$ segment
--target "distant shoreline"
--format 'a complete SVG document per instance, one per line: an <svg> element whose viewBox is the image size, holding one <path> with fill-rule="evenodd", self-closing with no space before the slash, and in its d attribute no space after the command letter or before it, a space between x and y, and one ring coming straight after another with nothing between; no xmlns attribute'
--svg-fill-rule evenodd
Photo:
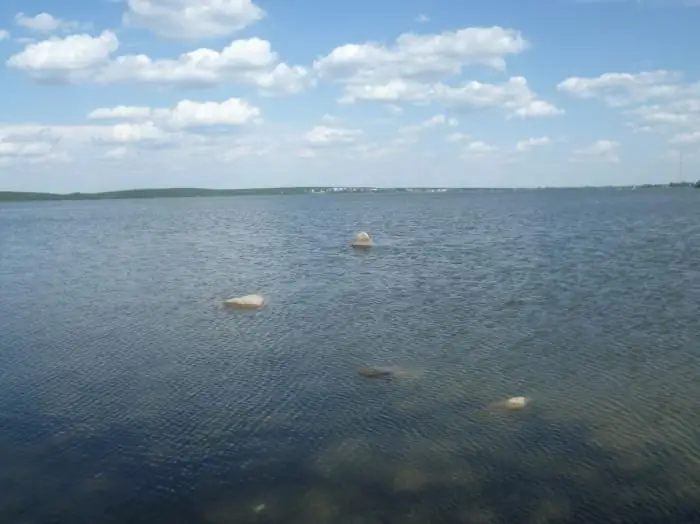
<svg viewBox="0 0 700 524"><path fill-rule="evenodd" d="M275 195L307 195L374 193L454 193L480 191L527 191L543 189L641 189L678 187L695 188L700 187L700 183L683 182L666 184L647 184L636 186L592 186L570 187L520 188L436 188L424 187L401 188L345 187L293 187L234 189L175 188L153 189L138 189L92 193L69 193L65 194L33 192L0 191L0 202L53 201L74 201L128 199L181 198L195 197Z"/></svg>

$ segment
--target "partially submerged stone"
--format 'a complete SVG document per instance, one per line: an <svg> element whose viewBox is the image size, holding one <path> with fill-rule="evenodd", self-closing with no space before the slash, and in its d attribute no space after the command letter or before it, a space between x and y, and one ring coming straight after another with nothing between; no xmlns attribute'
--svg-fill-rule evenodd
<svg viewBox="0 0 700 524"><path fill-rule="evenodd" d="M365 232L360 232L355 235L352 243L352 247L359 248L368 248L372 246L372 240L369 234Z"/></svg>
<svg viewBox="0 0 700 524"><path fill-rule="evenodd" d="M366 378L373 378L388 377L393 376L394 372L392 369L380 367L363 367L358 370L358 374Z"/></svg>
<svg viewBox="0 0 700 524"><path fill-rule="evenodd" d="M510 398L505 401L505 407L510 410L519 410L525 408L529 402L529 401L526 397L520 396L518 397L514 397Z"/></svg>
<svg viewBox="0 0 700 524"><path fill-rule="evenodd" d="M258 294L252 294L248 295L234 298L224 301L224 305L228 307L234 307L242 309L258 309L262 307L265 303L265 298Z"/></svg>

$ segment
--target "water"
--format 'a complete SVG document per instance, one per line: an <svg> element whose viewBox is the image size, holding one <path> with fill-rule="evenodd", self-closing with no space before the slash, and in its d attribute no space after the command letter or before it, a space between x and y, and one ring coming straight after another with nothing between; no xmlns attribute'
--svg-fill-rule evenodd
<svg viewBox="0 0 700 524"><path fill-rule="evenodd" d="M291 523L668 523L700 522L700 317L700 191L680 190L576 190L475 192L456 195L369 195L223 198L139 201L30 203L0 206L0 523L50 523ZM267 308L256 312L223 310L223 298L260 291L270 299ZM378 247L369 252L352 251L347 244L357 229L373 232ZM401 370L394 379L366 379L356 374L366 364ZM516 394L531 397L531 405L521 412L506 412L498 402Z"/></svg>

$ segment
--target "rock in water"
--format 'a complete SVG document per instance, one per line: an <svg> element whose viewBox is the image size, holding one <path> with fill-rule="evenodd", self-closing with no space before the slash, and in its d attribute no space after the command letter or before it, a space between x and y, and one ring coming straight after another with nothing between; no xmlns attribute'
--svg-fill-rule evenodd
<svg viewBox="0 0 700 524"><path fill-rule="evenodd" d="M363 367L358 370L358 374L366 378L370 378L389 377L394 374L392 370L387 368L375 367Z"/></svg>
<svg viewBox="0 0 700 524"><path fill-rule="evenodd" d="M355 235L352 243L352 247L359 248L368 248L372 246L372 240L369 234L365 232L360 232Z"/></svg>
<svg viewBox="0 0 700 524"><path fill-rule="evenodd" d="M248 295L234 298L224 301L224 305L230 307L234 307L244 309L258 309L262 307L265 303L265 299L261 295L255 294Z"/></svg>
<svg viewBox="0 0 700 524"><path fill-rule="evenodd" d="M506 408L510 410L519 410L525 408L529 402L527 398L522 396L518 397L513 397L506 400L505 403Z"/></svg>

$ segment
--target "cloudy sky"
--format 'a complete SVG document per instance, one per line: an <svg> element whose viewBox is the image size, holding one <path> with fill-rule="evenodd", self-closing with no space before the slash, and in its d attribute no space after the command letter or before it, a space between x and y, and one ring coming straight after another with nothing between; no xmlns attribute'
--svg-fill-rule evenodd
<svg viewBox="0 0 700 524"><path fill-rule="evenodd" d="M0 23L0 190L91 191L141 187L260 187L310 185L433 186L560 186L661 182L700 178L700 0L334 0L1 0Z"/></svg>

